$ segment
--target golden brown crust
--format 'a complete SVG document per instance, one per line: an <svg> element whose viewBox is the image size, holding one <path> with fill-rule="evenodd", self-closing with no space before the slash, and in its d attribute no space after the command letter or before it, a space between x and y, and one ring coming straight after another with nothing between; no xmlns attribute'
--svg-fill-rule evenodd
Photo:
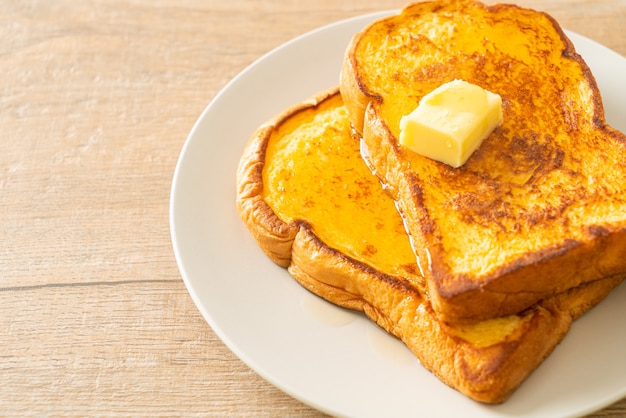
<svg viewBox="0 0 626 418"><path fill-rule="evenodd" d="M501 319L508 327L489 323L450 325L438 321L430 306L421 296L413 280L379 270L336 249L332 242L324 242L314 232L315 226L299 218L284 223L263 199L263 168L266 164L266 151L269 143L281 125L337 95L336 89L318 95L312 100L289 109L259 129L251 138L242 157L237 179L237 204L241 217L261 247L275 262L287 267L290 274L308 290L339 306L363 312L383 329L401 339L412 351L424 366L447 384L475 400L490 403L498 403L506 399L543 360L565 335L573 319L597 304L622 278L609 278L554 297L515 317ZM478 331L479 338L471 337L471 329L478 327L488 330ZM319 203L334 211L331 201L324 201ZM358 153L357 147L340 151ZM337 201L347 197L335 196ZM301 123L311 123L308 118ZM304 204L296 200L294 205ZM300 138L304 141L315 138Z"/></svg>
<svg viewBox="0 0 626 418"><path fill-rule="evenodd" d="M623 180L626 164L626 137L606 124L600 94L592 74L558 24L548 15L511 5L486 6L474 1L443 2L433 1L409 5L399 14L373 23L352 38L343 63L340 88L355 129L362 133L367 161L391 193L403 213L426 279L422 292L428 295L437 314L447 321L488 318L517 312L541 299L604 276L626 272L626 193ZM503 95L504 123L483 144L464 166L457 170L408 152L398 145L399 118L414 108L422 95L453 78L461 78Z"/></svg>
<svg viewBox="0 0 626 418"><path fill-rule="evenodd" d="M239 163L236 180L237 188L237 210L253 236L263 250L274 262L283 267L287 267L291 259L291 249L293 241L299 228L296 224L283 222L263 199L263 170L268 139L271 135L282 123L303 110L322 102L337 93L338 88L333 88L316 95L307 101L294 105L285 110L262 126L255 132L246 145Z"/></svg>
<svg viewBox="0 0 626 418"><path fill-rule="evenodd" d="M291 275L308 290L339 306L364 312L373 321L386 331L402 340L424 366L446 384L475 400L487 403L500 403L506 400L545 359L565 336L574 320L605 298L624 278L617 276L586 284L543 301L524 314L525 320L512 332L499 342L486 346L473 344L455 335L454 327L439 322L429 306L414 289L401 285L401 281L374 271L334 251L316 237L308 228L303 228L294 242L292 262L288 269Z"/></svg>

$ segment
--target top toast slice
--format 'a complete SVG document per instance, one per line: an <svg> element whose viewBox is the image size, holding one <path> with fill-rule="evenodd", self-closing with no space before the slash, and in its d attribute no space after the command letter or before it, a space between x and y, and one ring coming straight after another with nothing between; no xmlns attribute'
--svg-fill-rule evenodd
<svg viewBox="0 0 626 418"><path fill-rule="evenodd" d="M337 89L332 89L285 110L257 130L250 139L242 155L237 175L237 207L241 217L260 246L272 260L288 269L289 273L308 290L340 306L361 311L388 332L402 340L423 364L445 383L473 399L491 403L503 402L543 360L565 335L573 320L604 298L623 277L605 278L544 300L522 313L469 324L448 324L438 321L428 303L417 290L420 278L412 249L393 201L382 189L360 157L358 140L352 137L347 113Z"/></svg>
<svg viewBox="0 0 626 418"><path fill-rule="evenodd" d="M590 70L555 20L544 13L505 4L490 5L464 0L423 2L409 5L398 14L374 22L354 36L346 51L341 76L341 92L355 130L362 135L363 156L374 173L380 178L399 206L425 279L422 290L442 319L453 322L515 313L545 297L605 276L626 271L626 137L606 123L599 90ZM398 142L400 118L416 108L421 97L453 79L462 79L502 96L503 121L461 168L454 168L404 149Z"/></svg>

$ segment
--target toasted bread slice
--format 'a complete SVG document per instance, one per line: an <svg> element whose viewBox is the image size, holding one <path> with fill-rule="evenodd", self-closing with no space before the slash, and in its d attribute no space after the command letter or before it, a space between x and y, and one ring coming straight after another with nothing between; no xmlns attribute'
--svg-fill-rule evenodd
<svg viewBox="0 0 626 418"><path fill-rule="evenodd" d="M600 93L590 70L557 23L547 14L502 3L488 7L481 3L461 0L424 2L409 5L398 14L376 21L354 36L346 52L339 85L354 128L362 136L364 158L395 199L408 228L424 279L422 290L441 319L454 322L489 318L518 312L547 297L606 276L626 273L626 136L606 124ZM423 96L452 79L462 79L502 96L503 121L461 168L454 168L411 152L398 144L400 118L415 109Z"/></svg>
<svg viewBox="0 0 626 418"><path fill-rule="evenodd" d="M448 385L478 401L496 403L505 400L543 360L566 334L572 321L601 300L622 280L617 276L585 285L541 302L522 313L464 325L449 325L439 321L418 291L421 279L409 241L393 201L370 172L360 157L358 139L352 137L348 113L337 90L333 89L289 109L263 126L252 136L243 153L237 175L237 205L240 215L260 246L272 260L288 269L289 273L307 289L337 305L363 312L386 331L402 340L425 366Z"/></svg>

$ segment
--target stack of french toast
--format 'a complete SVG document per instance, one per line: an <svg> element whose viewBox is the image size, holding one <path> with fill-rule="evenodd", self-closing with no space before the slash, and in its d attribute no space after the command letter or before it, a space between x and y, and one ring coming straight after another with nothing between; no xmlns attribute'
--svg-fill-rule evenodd
<svg viewBox="0 0 626 418"><path fill-rule="evenodd" d="M424 366L445 383L478 402L499 403L507 399L564 338L574 320L603 300L626 276L626 136L606 123L600 93L591 71L555 20L544 13L508 4L487 5L473 1L434 1L412 3L396 14L375 21L354 36L347 49L337 85L285 110L254 132L243 153L237 175L237 209L262 250L308 290L337 305L364 312L375 323L404 342ZM461 166L455 167L409 149L400 142L402 121L434 90L457 79L500 95L502 118Z"/></svg>

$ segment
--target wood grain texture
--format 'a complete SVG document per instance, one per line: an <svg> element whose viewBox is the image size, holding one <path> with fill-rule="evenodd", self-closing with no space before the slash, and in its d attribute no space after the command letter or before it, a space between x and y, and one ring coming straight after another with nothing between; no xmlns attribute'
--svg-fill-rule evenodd
<svg viewBox="0 0 626 418"><path fill-rule="evenodd" d="M324 416L268 384L234 356L203 320L184 287L173 256L168 223L169 194L174 167L187 134L204 107L229 80L258 57L291 38L319 26L356 15L404 6L404 1L378 0L374 1L218 0L85 0L0 0L0 119L1 133L0 172L0 405L0 416L48 415L85 416L106 414L140 416ZM626 56L626 4L621 0L521 0L517 3L550 12L561 24ZM626 400L620 401L592 417L626 416Z"/></svg>

